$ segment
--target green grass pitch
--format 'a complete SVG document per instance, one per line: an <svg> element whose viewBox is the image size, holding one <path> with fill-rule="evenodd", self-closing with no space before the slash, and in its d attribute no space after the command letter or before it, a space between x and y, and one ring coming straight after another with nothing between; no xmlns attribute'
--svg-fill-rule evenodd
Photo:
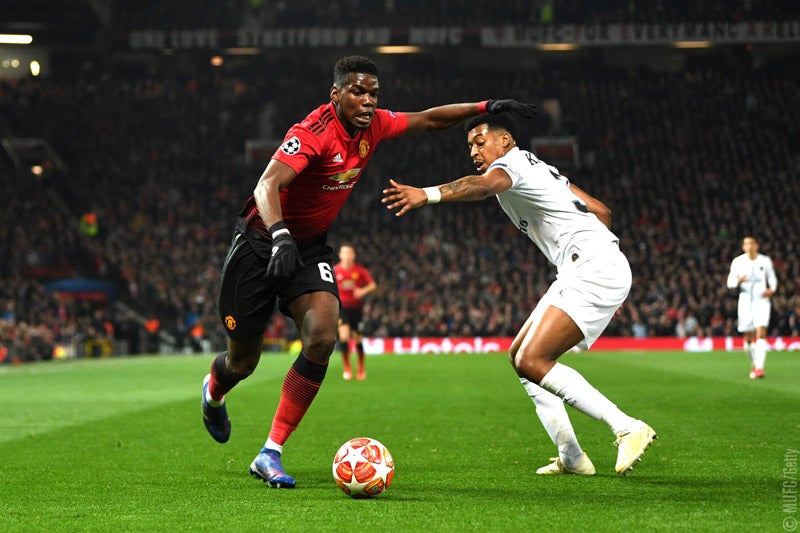
<svg viewBox="0 0 800 533"><path fill-rule="evenodd" d="M287 355L265 355L254 374L227 397L234 432L226 445L217 444L204 432L199 409L199 390L212 356L146 356L88 361L59 361L0 368L0 531L259 531L263 530L442 531L626 531L639 530L744 531L781 531L784 517L782 485L786 451L800 449L800 355L772 352L767 360L767 378L753 383L747 377L748 366L742 353L586 353L562 357L629 413L647 421L661 436L628 476L615 475L613 437L605 425L569 409L578 437L599 471L595 477L533 475L555 452L504 355L391 356L368 357L368 380L343 382L339 356L333 357L329 376L307 416L284 450L284 465L299 481L295 490L274 490L248 476L248 465L264 441L291 358ZM358 435L379 438L395 456L396 474L393 486L377 500L350 500L331 480L331 460L340 443Z"/></svg>

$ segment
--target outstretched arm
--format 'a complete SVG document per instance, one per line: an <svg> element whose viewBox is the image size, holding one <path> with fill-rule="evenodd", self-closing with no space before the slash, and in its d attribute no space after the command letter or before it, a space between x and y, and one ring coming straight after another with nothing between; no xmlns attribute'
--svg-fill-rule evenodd
<svg viewBox="0 0 800 533"><path fill-rule="evenodd" d="M424 111L406 113L408 120L408 125L406 133L415 133L450 128L480 114L513 113L525 119L532 119L536 113L536 108L534 104L521 103L514 100L487 100L476 103L462 103L450 104L431 108Z"/></svg>
<svg viewBox="0 0 800 533"><path fill-rule="evenodd" d="M413 209L418 208L428 203L449 202L478 201L499 193L510 188L512 184L511 179L505 171L500 168L495 168L481 175L469 175L445 184L424 188L419 188L401 184L390 178L390 187L383 190L384 197L381 201L391 210L398 210L395 216L400 216Z"/></svg>
<svg viewBox="0 0 800 533"><path fill-rule="evenodd" d="M415 133L449 128L457 125L471 118L480 114L479 103L458 103L435 107L419 112L412 112L406 113L408 120L408 125L406 133Z"/></svg>

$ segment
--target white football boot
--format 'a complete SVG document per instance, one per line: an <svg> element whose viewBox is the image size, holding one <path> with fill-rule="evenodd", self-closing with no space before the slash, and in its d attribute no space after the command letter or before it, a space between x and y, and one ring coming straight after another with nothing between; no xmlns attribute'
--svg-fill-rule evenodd
<svg viewBox="0 0 800 533"><path fill-rule="evenodd" d="M595 474L595 467L585 452L584 451L577 465L573 467L569 467L564 464L559 457L551 458L552 463L537 469L536 474L550 475L557 474L593 475Z"/></svg>
<svg viewBox="0 0 800 533"><path fill-rule="evenodd" d="M622 431L616 434L616 440L614 445L618 447L618 454L615 469L617 473L623 475L630 470L636 462L640 461L642 456L647 448L657 436L654 430L644 422L640 422L640 426L631 430Z"/></svg>

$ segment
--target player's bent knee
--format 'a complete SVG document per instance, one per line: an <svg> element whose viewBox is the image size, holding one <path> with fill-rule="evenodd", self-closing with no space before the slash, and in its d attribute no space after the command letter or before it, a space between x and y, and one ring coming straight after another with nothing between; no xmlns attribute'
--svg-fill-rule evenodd
<svg viewBox="0 0 800 533"><path fill-rule="evenodd" d="M314 361L322 363L327 361L334 349L336 340L336 333L324 331L314 331L307 338L303 339L303 351L308 358Z"/></svg>
<svg viewBox="0 0 800 533"><path fill-rule="evenodd" d="M514 358L512 363L518 375L538 384L550 370L554 363L548 359L540 358L518 352Z"/></svg>

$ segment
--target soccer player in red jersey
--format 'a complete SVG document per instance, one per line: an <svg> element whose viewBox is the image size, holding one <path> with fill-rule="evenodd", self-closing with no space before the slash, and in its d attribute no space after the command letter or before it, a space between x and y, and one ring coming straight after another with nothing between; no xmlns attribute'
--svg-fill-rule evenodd
<svg viewBox="0 0 800 533"><path fill-rule="evenodd" d="M335 265L334 271L337 282L341 304L339 323L339 340L342 346L343 368L343 379L348 380L352 379L352 374L350 362L350 344L352 340L356 347L357 355L357 371L356 376L358 380L364 380L366 376L364 361L363 334L363 298L374 290L377 286L370 273L364 266L355 262L356 255L353 245L345 244L340 247L339 254L340 262Z"/></svg>
<svg viewBox="0 0 800 533"><path fill-rule="evenodd" d="M535 114L536 106L511 100L490 100L477 103L450 104L412 113L394 112L376 107L380 90L377 66L368 58L350 55L336 62L329 102L312 111L305 119L291 127L270 161L241 212L223 268L218 309L228 336L227 350L215 358L203 383L201 406L205 427L217 442L226 442L230 436L230 422L225 404L225 394L254 371L260 359L265 328L277 302L280 311L294 320L301 338L302 350L283 380L281 396L266 443L249 467L251 474L277 488L294 488L296 480L285 472L281 459L283 445L302 419L316 395L325 376L330 355L335 347L340 301L333 271L332 250L325 241L328 230L381 141L406 134L449 128L480 114L510 112L531 119Z"/></svg>

